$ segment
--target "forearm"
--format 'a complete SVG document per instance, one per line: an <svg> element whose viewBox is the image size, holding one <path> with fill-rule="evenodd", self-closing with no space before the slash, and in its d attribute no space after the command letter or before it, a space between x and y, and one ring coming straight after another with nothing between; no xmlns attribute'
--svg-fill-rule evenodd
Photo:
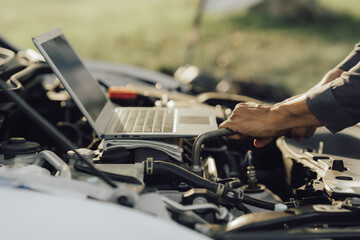
<svg viewBox="0 0 360 240"><path fill-rule="evenodd" d="M312 136L316 127L325 126L335 132L345 126L349 126L360 120L360 103L359 95L360 83L360 69L358 72L356 67L360 68L359 62L360 56L360 42L354 50L343 62L333 69L328 72L319 83L307 92L290 98L275 104L273 106L250 103L241 103L236 106L231 115L227 120L220 124L220 128L228 128L238 133L234 136L238 139L254 138L254 146L261 147L269 143L276 137L284 135L298 139ZM327 124L325 119L336 120L334 124ZM338 122L341 122L341 128L337 127ZM343 109L339 106L343 106L347 109ZM342 75L344 71L348 72ZM335 99L339 98L339 102Z"/></svg>
<svg viewBox="0 0 360 240"><path fill-rule="evenodd" d="M307 93L302 93L297 95L296 95L286 99L281 102L275 103L274 106L279 106L283 104L287 103L301 97Z"/></svg>
<svg viewBox="0 0 360 240"><path fill-rule="evenodd" d="M310 90L307 95L307 104L313 113L331 132L335 133L345 128L353 125L360 121L360 61L358 64L335 80L318 88Z"/></svg>
<svg viewBox="0 0 360 240"><path fill-rule="evenodd" d="M270 115L271 115L273 119L271 121L277 124L276 128L279 130L283 130L300 127L318 127L322 125L316 117L312 113L308 107L306 103L306 96L307 95L303 94L285 102L280 103L273 106L270 111L271 111Z"/></svg>
<svg viewBox="0 0 360 240"><path fill-rule="evenodd" d="M341 74L345 71L342 69L338 68L334 68L325 74L325 75L319 83L311 89L316 88L326 84L327 83L331 82L341 76Z"/></svg>
<svg viewBox="0 0 360 240"><path fill-rule="evenodd" d="M279 112L284 112L280 115L284 115L283 119L292 119L291 122L283 123L284 127L289 125L302 126L321 126L320 122L316 116L311 112L306 102L306 97L313 94L311 92L317 92L324 88L327 83L333 82L337 79L340 78L343 73L348 71L353 72L359 73L359 69L360 53L360 41L354 49L339 65L327 72L320 82L312 88L306 93L295 96L284 101L280 103L274 105L275 108L279 108ZM353 77L357 79L357 76ZM311 110L314 111L314 109Z"/></svg>
<svg viewBox="0 0 360 240"><path fill-rule="evenodd" d="M284 129L288 128L299 127L317 127L322 125L315 116L311 112L306 103L306 93L303 93L292 97L274 105L274 110L278 112L281 117L279 122L283 127ZM331 82L340 77L344 70L339 68L334 68L328 72L327 72L320 82L311 89L319 88L319 87Z"/></svg>

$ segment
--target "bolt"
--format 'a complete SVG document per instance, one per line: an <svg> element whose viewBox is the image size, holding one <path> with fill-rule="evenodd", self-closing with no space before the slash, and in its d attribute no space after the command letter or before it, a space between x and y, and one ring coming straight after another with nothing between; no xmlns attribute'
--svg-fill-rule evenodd
<svg viewBox="0 0 360 240"><path fill-rule="evenodd" d="M257 183L256 173L255 168L254 166L247 166L248 183L248 188L251 189L258 189L259 187Z"/></svg>

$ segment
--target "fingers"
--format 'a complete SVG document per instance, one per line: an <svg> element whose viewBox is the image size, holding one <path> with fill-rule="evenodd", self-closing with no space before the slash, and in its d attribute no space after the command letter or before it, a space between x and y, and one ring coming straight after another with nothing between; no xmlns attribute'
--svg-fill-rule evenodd
<svg viewBox="0 0 360 240"><path fill-rule="evenodd" d="M229 128L227 127L229 119L227 120L226 120L219 125L220 130L221 129L226 128Z"/></svg>
<svg viewBox="0 0 360 240"><path fill-rule="evenodd" d="M290 121L288 115L282 113L276 108L262 104L250 103L241 103L237 104L230 116L227 120L220 124L219 128L227 128L237 133L229 138L243 140L251 138L255 139L254 142L255 147L262 147L270 143L275 137L284 136L292 138L298 141L303 138L309 138L315 133L315 127L300 127L287 129L287 126L292 126L286 123Z"/></svg>
<svg viewBox="0 0 360 240"><path fill-rule="evenodd" d="M270 137L265 137L263 138L258 138L254 139L254 146L258 148L261 148L272 142L274 138Z"/></svg>
<svg viewBox="0 0 360 240"><path fill-rule="evenodd" d="M241 134L236 134L228 136L229 139L244 141L244 140L248 139L248 136Z"/></svg>
<svg viewBox="0 0 360 240"><path fill-rule="evenodd" d="M289 138L292 138L298 141L302 139L303 138L309 138L313 135L316 130L316 128L314 127L297 127L299 128L294 128L290 129L286 132L285 136Z"/></svg>
<svg viewBox="0 0 360 240"><path fill-rule="evenodd" d="M312 137L316 130L316 128L314 127L309 127L305 135L305 138L309 138Z"/></svg>
<svg viewBox="0 0 360 240"><path fill-rule="evenodd" d="M270 135L266 132L274 131L272 129L268 130L268 126L273 125L269 122L268 118L270 107L264 105L260 105L255 103L238 103L229 118L221 124L220 123L220 128L227 128L232 130L232 131L240 133L249 136L253 136Z"/></svg>
<svg viewBox="0 0 360 240"><path fill-rule="evenodd" d="M272 113L271 106L267 106L265 105L248 102L246 103L241 103L237 104L229 118L227 120L220 124L219 128L227 128L233 131L239 133L230 138L235 139L243 140L251 138L258 138L259 140L255 141L255 146L261 147L271 142L273 138L279 136L283 135L285 131L278 128L277 124L274 124L275 118L269 115Z"/></svg>

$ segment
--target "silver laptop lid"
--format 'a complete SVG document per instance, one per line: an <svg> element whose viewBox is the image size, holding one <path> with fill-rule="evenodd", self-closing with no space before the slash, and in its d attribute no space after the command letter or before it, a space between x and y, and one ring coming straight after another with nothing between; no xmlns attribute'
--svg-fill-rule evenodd
<svg viewBox="0 0 360 240"><path fill-rule="evenodd" d="M98 136L100 137L107 126L102 123L108 123L114 111L114 106L101 89L96 79L92 75L81 60L79 56L67 40L61 29L55 29L32 39L35 45L44 57L55 73L67 90Z"/></svg>

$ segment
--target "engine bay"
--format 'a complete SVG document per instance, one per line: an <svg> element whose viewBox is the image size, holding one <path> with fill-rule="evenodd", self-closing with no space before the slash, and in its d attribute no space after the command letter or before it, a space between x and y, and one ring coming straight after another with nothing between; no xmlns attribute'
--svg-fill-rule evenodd
<svg viewBox="0 0 360 240"><path fill-rule="evenodd" d="M0 92L0 173L1 187L21 189L59 196L80 195L92 201L107 202L125 207L176 224L213 239L354 239L360 236L360 177L359 146L360 126L355 126L335 135L323 128L319 128L312 139L297 142L290 139L281 138L262 148L255 148L251 140L241 141L227 138L232 132L225 129L202 134L195 138L178 138L151 140L147 139L107 141L98 138L69 95L49 67L35 52L1 48L0 74L2 86ZM114 91L113 86L120 87L121 95L112 95L113 102L121 106L151 107L172 106L210 106L216 110L218 124L225 120L237 103L250 100L245 96L222 93L194 93L186 86L172 78L161 74L114 64L90 61L86 64L106 93Z"/></svg>

